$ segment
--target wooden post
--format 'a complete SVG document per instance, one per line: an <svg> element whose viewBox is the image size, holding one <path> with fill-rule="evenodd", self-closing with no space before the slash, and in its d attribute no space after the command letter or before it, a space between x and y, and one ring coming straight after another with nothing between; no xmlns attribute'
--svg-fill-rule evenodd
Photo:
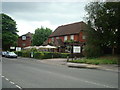
<svg viewBox="0 0 120 90"><path fill-rule="evenodd" d="M69 60L69 56L67 56L67 63Z"/></svg>
<svg viewBox="0 0 120 90"><path fill-rule="evenodd" d="M112 51L112 55L116 54L115 53L115 49L113 45Z"/></svg>

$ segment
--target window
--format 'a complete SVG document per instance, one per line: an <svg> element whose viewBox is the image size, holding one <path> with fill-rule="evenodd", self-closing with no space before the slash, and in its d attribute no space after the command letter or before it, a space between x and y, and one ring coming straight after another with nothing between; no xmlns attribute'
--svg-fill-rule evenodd
<svg viewBox="0 0 120 90"><path fill-rule="evenodd" d="M74 40L74 35L71 35L70 38L72 40Z"/></svg>
<svg viewBox="0 0 120 90"><path fill-rule="evenodd" d="M67 36L64 36L64 41L68 40L67 39Z"/></svg>
<svg viewBox="0 0 120 90"><path fill-rule="evenodd" d="M26 46L25 42L24 44L23 42L22 46Z"/></svg>
<svg viewBox="0 0 120 90"><path fill-rule="evenodd" d="M59 37L56 37L56 39L59 39Z"/></svg>
<svg viewBox="0 0 120 90"><path fill-rule="evenodd" d="M82 39L86 39L86 36L84 35L83 34Z"/></svg>
<svg viewBox="0 0 120 90"><path fill-rule="evenodd" d="M52 37L52 41L54 41L54 37Z"/></svg>
<svg viewBox="0 0 120 90"><path fill-rule="evenodd" d="M26 36L22 36L22 40L26 40Z"/></svg>

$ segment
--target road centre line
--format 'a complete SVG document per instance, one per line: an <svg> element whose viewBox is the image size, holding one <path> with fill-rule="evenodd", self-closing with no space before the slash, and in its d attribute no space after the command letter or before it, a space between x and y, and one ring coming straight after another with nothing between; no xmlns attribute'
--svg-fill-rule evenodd
<svg viewBox="0 0 120 90"><path fill-rule="evenodd" d="M8 81L10 80L8 78L4 78Z"/></svg>
<svg viewBox="0 0 120 90"><path fill-rule="evenodd" d="M0 76L3 78L8 81L10 81L8 82L16 86L17 88L22 89L22 87L21 87L13 82L13 81L10 80L4 76Z"/></svg>
<svg viewBox="0 0 120 90"><path fill-rule="evenodd" d="M84 82L94 84L101 86L103 86L109 88L116 88L111 86L105 85L98 83L93 82L84 80Z"/></svg>
<svg viewBox="0 0 120 90"><path fill-rule="evenodd" d="M6 76L0 76L4 78Z"/></svg>
<svg viewBox="0 0 120 90"><path fill-rule="evenodd" d="M20 86L16 85L15 85L17 88L22 89Z"/></svg>
<svg viewBox="0 0 120 90"><path fill-rule="evenodd" d="M10 81L11 84L16 84L14 82Z"/></svg>

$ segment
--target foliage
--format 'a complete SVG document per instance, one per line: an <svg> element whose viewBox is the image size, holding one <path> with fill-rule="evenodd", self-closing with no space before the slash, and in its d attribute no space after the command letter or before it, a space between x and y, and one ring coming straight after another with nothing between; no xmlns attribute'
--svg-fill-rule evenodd
<svg viewBox="0 0 120 90"><path fill-rule="evenodd" d="M74 43L75 41L71 39L69 40L64 41L67 43Z"/></svg>
<svg viewBox="0 0 120 90"><path fill-rule="evenodd" d="M100 47L98 46L92 45L88 45L85 47L85 51L84 55L88 58L92 58L95 57L93 58L101 56L103 52L102 51Z"/></svg>
<svg viewBox="0 0 120 90"><path fill-rule="evenodd" d="M53 31L48 28L46 28L40 27L42 28L38 28L35 30L35 34L33 35L32 44L37 46L42 45L44 41L46 41L48 37L52 32Z"/></svg>
<svg viewBox="0 0 120 90"><path fill-rule="evenodd" d="M103 51L103 47L109 47L113 48L113 52L112 52L114 55L114 49L115 47L118 48L120 47L119 45L120 43L120 29L119 31L120 27L119 25L120 21L119 23L120 17L119 19L120 13L120 2L92 2L88 4L85 9L86 9L86 10L88 14L87 20L89 25L93 28L95 29L91 29L92 34L91 32L90 35L89 33L87 43L91 45L91 44L93 45L95 44L97 48L97 44L99 48L100 46ZM91 31L88 30L87 34L88 33Z"/></svg>
<svg viewBox="0 0 120 90"><path fill-rule="evenodd" d="M16 46L17 44L17 39L18 37L17 32L18 32L16 27L16 23L12 18L5 14L1 14L2 18L2 42L3 50L9 50L10 48L10 46Z"/></svg>
<svg viewBox="0 0 120 90"><path fill-rule="evenodd" d="M22 53L22 57L30 57L30 52L28 51L23 51Z"/></svg>
<svg viewBox="0 0 120 90"><path fill-rule="evenodd" d="M67 58L68 55L70 58L70 53L61 53L61 58Z"/></svg>
<svg viewBox="0 0 120 90"><path fill-rule="evenodd" d="M26 49L22 51L34 52L37 52L39 50L35 48L30 48L32 49Z"/></svg>
<svg viewBox="0 0 120 90"><path fill-rule="evenodd" d="M80 63L93 64L97 65L100 64L118 64L118 57L111 56L113 57L111 58L105 58L110 56L104 56L104 58L94 58L88 59L84 58L79 60L75 60L69 61L75 63Z"/></svg>
<svg viewBox="0 0 120 90"><path fill-rule="evenodd" d="M34 52L34 58L39 59L43 59L44 57L44 53L40 52Z"/></svg>
<svg viewBox="0 0 120 90"><path fill-rule="evenodd" d="M22 56L22 51L15 51L15 52L18 56Z"/></svg>
<svg viewBox="0 0 120 90"><path fill-rule="evenodd" d="M86 37L87 35L86 40L86 46L84 48L84 55L88 58L98 57L102 55L103 55L103 53L101 45L101 34L100 34L96 31L89 26L91 26L89 22L88 26L88 30L85 31Z"/></svg>
<svg viewBox="0 0 120 90"><path fill-rule="evenodd" d="M30 57L31 52L33 52L33 58L40 59L44 59L57 58L67 58L67 56L70 56L70 53L63 53L51 52L47 52L33 51L27 50L23 50L21 51L15 51L15 52L18 56L25 57Z"/></svg>

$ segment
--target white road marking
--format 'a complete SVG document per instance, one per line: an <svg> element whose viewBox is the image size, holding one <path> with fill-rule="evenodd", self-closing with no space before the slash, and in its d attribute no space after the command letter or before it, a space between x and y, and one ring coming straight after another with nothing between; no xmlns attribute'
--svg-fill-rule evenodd
<svg viewBox="0 0 120 90"><path fill-rule="evenodd" d="M8 81L10 80L8 78L4 78Z"/></svg>
<svg viewBox="0 0 120 90"><path fill-rule="evenodd" d="M16 85L17 88L22 89L20 86Z"/></svg>
<svg viewBox="0 0 120 90"><path fill-rule="evenodd" d="M93 82L84 80L84 82L93 84L106 87L109 88L116 88L111 86L105 85L98 83Z"/></svg>
<svg viewBox="0 0 120 90"><path fill-rule="evenodd" d="M10 81L11 84L16 84L14 82Z"/></svg>
<svg viewBox="0 0 120 90"><path fill-rule="evenodd" d="M21 89L23 88L13 82L9 80L9 79L4 76L0 76L3 77L5 80L10 81L8 82L16 86L17 88Z"/></svg>
<svg viewBox="0 0 120 90"><path fill-rule="evenodd" d="M0 76L4 78L6 76Z"/></svg>

